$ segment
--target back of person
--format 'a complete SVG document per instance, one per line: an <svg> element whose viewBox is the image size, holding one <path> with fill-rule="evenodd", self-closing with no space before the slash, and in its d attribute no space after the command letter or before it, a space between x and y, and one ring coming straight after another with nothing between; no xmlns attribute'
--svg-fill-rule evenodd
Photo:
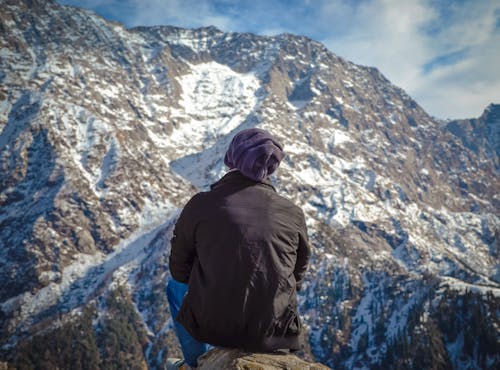
<svg viewBox="0 0 500 370"><path fill-rule="evenodd" d="M271 351L281 349L297 350L301 347L300 338L301 324L297 309L296 293L300 288L311 253L307 238L307 228L302 210L287 199L279 195L267 177L276 169L284 155L281 145L268 132L258 129L251 129L239 133L233 140L226 154L225 162L231 170L205 192L200 192L190 199L183 209L175 227L169 264L173 280L188 285L174 322L181 325L178 331L184 329L197 341L217 346L237 348L255 351ZM169 298L174 314L176 309ZM190 360L193 367L196 360Z"/></svg>
<svg viewBox="0 0 500 370"><path fill-rule="evenodd" d="M188 207L190 223L196 224L195 234L197 259L194 263L189 282L190 288L178 318L198 340L221 346L236 347L258 350L270 350L282 348L299 349L298 338L300 323L296 310L295 292L297 287L295 271L299 247L306 248L306 230L302 211L288 200L278 195L269 181L256 183L237 171L231 171L212 187L211 191L199 194L193 198ZM175 267L171 274L176 274Z"/></svg>

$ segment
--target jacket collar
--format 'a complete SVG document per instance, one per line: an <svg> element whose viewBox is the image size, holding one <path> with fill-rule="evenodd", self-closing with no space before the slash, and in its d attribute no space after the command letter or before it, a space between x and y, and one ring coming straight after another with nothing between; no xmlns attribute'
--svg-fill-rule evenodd
<svg viewBox="0 0 500 370"><path fill-rule="evenodd" d="M250 185L254 184L255 185L261 184L270 187L276 192L275 188L270 181L268 177L259 182L251 179L245 176L238 170L231 170L226 173L223 177L216 182L210 185L211 190L220 186L227 183L232 183L236 182L241 183L247 183Z"/></svg>

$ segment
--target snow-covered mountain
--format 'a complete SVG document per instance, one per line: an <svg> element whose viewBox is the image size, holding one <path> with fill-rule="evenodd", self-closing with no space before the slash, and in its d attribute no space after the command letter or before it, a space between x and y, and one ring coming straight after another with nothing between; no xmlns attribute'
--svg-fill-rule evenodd
<svg viewBox="0 0 500 370"><path fill-rule="evenodd" d="M500 364L499 327L500 288L499 107L491 104L480 119L440 123L428 115L404 91L390 83L377 69L352 64L309 38L285 34L272 37L222 32L212 27L191 30L165 26L127 29L86 10L58 5L50 0L0 0L0 359L22 368L76 368L80 363L91 369L114 364L119 368L141 367L160 368L167 356L178 353L164 291L168 273L169 242L175 220L186 201L225 173L222 158L232 137L240 129L257 126L269 130L283 142L288 155L272 179L280 193L303 207L315 253L299 300L310 345L303 353L333 368L495 368Z"/></svg>

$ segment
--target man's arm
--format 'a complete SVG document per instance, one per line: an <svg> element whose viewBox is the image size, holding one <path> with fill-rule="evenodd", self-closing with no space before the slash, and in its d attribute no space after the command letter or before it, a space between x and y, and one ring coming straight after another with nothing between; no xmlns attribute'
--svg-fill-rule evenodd
<svg viewBox="0 0 500 370"><path fill-rule="evenodd" d="M194 236L196 219L194 219L193 205L196 195L190 199L181 212L179 217L176 223L171 241L171 251L169 261L169 266L172 277L176 280L183 283L188 283L190 275L196 255L195 243Z"/></svg>
<svg viewBox="0 0 500 370"><path fill-rule="evenodd" d="M299 243L297 253L297 259L294 271L295 281L296 279L297 292L301 289L303 279L308 266L309 261L311 254L311 248L309 244L305 219L303 212L301 211L302 216L301 223L301 228L299 232Z"/></svg>

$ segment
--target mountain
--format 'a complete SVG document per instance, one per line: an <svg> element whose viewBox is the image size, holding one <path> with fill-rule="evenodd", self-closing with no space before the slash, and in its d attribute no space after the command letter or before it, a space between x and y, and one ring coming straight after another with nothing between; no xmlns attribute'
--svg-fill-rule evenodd
<svg viewBox="0 0 500 370"><path fill-rule="evenodd" d="M179 353L164 293L172 229L182 207L194 193L205 190L226 172L222 159L231 138L241 129L257 126L269 130L283 142L287 156L272 179L279 193L303 207L314 252L299 302L307 334L308 347L300 354L334 368L496 368L500 362L498 307L500 300L498 105L491 105L479 119L440 123L427 114L409 95L386 79L377 69L353 64L306 37L284 34L272 37L224 32L212 27L191 30L167 26L126 28L86 10L59 5L51 0L0 0L0 339L0 361L21 368L161 368L168 357Z"/></svg>
<svg viewBox="0 0 500 370"><path fill-rule="evenodd" d="M454 120L446 123L446 129L459 138L464 146L473 152L484 162L492 162L495 164L497 171L500 170L500 104L490 104L479 118L475 119L458 120Z"/></svg>

